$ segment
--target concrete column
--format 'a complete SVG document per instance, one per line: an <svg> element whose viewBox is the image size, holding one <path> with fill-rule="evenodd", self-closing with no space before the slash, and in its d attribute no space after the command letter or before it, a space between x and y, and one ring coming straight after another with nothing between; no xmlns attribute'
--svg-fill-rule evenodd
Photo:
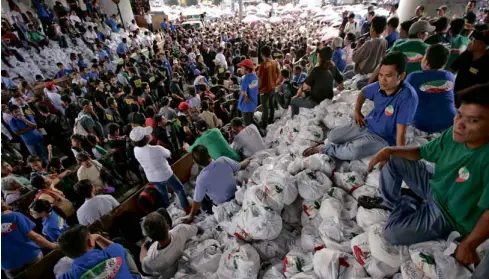
<svg viewBox="0 0 489 279"><path fill-rule="evenodd" d="M468 0L400 0L398 12L400 21L402 22L411 18L415 15L415 10L417 6L422 5L424 6L426 15L432 17L437 16L436 8L442 5L446 5L448 8L448 17L450 18L454 15L461 17L463 13Z"/></svg>
<svg viewBox="0 0 489 279"><path fill-rule="evenodd" d="M243 18L244 8L243 4L243 0L239 0L239 16L240 22Z"/></svg>
<svg viewBox="0 0 489 279"><path fill-rule="evenodd" d="M120 0L120 1L119 5L122 16L124 23L123 21L124 26L128 26L126 25L131 22L130 21L134 19L134 16L132 8L129 0ZM107 15L109 17L114 14L118 15L117 5L110 0L100 0L100 4L103 9ZM80 2L82 1L84 0L80 0Z"/></svg>

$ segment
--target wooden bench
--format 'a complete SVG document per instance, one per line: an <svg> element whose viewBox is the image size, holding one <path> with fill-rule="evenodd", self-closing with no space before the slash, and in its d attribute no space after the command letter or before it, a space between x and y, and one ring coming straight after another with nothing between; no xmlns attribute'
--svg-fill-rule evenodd
<svg viewBox="0 0 489 279"><path fill-rule="evenodd" d="M59 250L55 250L44 256L38 263L37 263L29 267L22 273L15 277L17 279L54 279L53 269L55 265L64 255ZM140 189L124 201L119 207L114 209L112 212L102 217L94 223L89 226L90 232L99 232L101 231L108 232L113 223L114 218L128 212L138 212L137 203L137 199L142 189ZM191 172L191 168L193 164L193 159L190 153L188 153L172 165L172 169L175 175L179 178L182 183L186 183L190 178Z"/></svg>

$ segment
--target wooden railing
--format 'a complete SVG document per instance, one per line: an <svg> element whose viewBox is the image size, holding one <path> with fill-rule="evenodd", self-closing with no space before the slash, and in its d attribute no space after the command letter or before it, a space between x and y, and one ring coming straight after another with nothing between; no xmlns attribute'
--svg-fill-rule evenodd
<svg viewBox="0 0 489 279"><path fill-rule="evenodd" d="M22 273L17 276L16 279L54 279L53 269L55 265L64 255L59 250L55 250L44 256L38 263L37 263L29 267ZM142 189L142 188L121 203L121 205L102 217L94 223L89 226L90 232L99 232L101 231L106 232L110 231L114 218L128 212L137 212L137 199ZM191 154L188 153L172 165L172 169L175 175L179 178L182 183L186 183L190 178L190 174L193 161Z"/></svg>

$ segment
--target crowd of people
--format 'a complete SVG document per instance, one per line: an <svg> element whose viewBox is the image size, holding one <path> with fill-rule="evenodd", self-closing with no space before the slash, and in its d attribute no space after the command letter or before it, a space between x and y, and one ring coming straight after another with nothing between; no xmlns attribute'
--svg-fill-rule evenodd
<svg viewBox="0 0 489 279"><path fill-rule="evenodd" d="M418 7L410 20L399 22L396 4L392 5L389 17L376 15L374 6L368 7L365 18L360 23L353 12L345 10L338 34L327 40L315 37L322 24L305 19L268 26L264 24L245 24L233 19L206 22L204 29L185 28L177 22L162 22L159 30L139 28L134 20L127 26L128 34L113 52L104 42L112 36L103 30L123 32L116 16L104 16L97 1L86 1L88 12L82 11L74 0L65 8L59 1L53 10L38 0L34 0L38 16L15 7L9 12L10 25L2 27L2 61L9 67L9 55L22 59L17 49L34 47L38 51L56 43L63 47L67 38L80 38L97 55L86 59L81 54L71 53L70 60L57 65L59 70L54 77L38 78L43 87L40 91L22 77L10 76L8 68L2 70L2 270L9 279L38 262L50 250L59 249L68 257L66 266L56 271L57 278L78 278L87 272L116 274L115 278L172 277L187 240L200 233L192 223L199 213L212 213L212 207L234 199L237 183L234 174L247 166L252 155L267 148L263 139L278 110L289 110L292 118L300 113L301 108L312 108L344 89L344 81L354 78L358 94L353 123L330 130L325 144L305 149L303 156L321 153L347 161L373 156L369 166L382 168L380 183L382 198L361 197L359 203L366 208L383 208L391 211L383 233L390 244L403 245L444 238L455 229L465 236L454 256L463 264L479 263L475 248L489 238L489 53L489 10L482 11L480 20L476 15L476 1L468 1L464 17L448 18L449 7L439 6L435 19L424 16L424 7ZM143 216L141 235L114 238L90 233L88 226L120 206L116 196L129 185L145 185L138 200L139 215L125 217L119 229L133 231ZM184 186L169 166L186 153L190 153L199 169L194 194L190 202ZM420 147L406 147L406 132L412 127L427 133L443 133L437 139ZM172 227L173 221L165 210L170 204L168 185L187 216L182 224ZM365 117L361 111L367 99L373 101L374 109ZM474 273L474 278L488 278L487 263ZM58 86L57 80L69 76L69 86ZM31 193L35 194L28 205L19 203ZM404 180L411 190L400 189ZM434 169L420 160L436 163ZM151 23L149 12L145 18Z"/></svg>

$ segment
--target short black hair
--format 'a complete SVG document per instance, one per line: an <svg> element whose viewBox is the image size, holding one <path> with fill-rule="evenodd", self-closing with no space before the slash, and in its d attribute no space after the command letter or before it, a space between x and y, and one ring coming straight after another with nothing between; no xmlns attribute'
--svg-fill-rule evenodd
<svg viewBox="0 0 489 279"><path fill-rule="evenodd" d="M399 18L397 17L392 17L388 20L387 25L392 27L393 29L397 29L399 25Z"/></svg>
<svg viewBox="0 0 489 279"><path fill-rule="evenodd" d="M437 69L435 70L441 69L445 66L450 56L450 51L446 47L441 44L433 44L427 49L426 54L426 58L429 65L432 69Z"/></svg>
<svg viewBox="0 0 489 279"><path fill-rule="evenodd" d="M109 106L115 103L116 103L116 99L113 97L108 97L106 100L107 106Z"/></svg>
<svg viewBox="0 0 489 279"><path fill-rule="evenodd" d="M150 140L149 136L144 136L141 140L137 141L133 141L134 146L137 147L142 147L146 146L149 142Z"/></svg>
<svg viewBox="0 0 489 279"><path fill-rule="evenodd" d="M373 16L375 16L375 11L371 10L373 11L369 11L368 14L368 15Z"/></svg>
<svg viewBox="0 0 489 279"><path fill-rule="evenodd" d="M243 121L240 117L236 117L232 119L230 125L231 123L231 127L239 127L244 126Z"/></svg>
<svg viewBox="0 0 489 279"><path fill-rule="evenodd" d="M201 102L201 108L203 111L207 111L209 109L209 105L208 101L205 101L205 100Z"/></svg>
<svg viewBox="0 0 489 279"><path fill-rule="evenodd" d="M470 90L466 93L462 95L459 96L459 101L460 99L461 104L475 104L487 107L489 107L489 96L487 93L489 90L489 85L482 85L484 86L475 87Z"/></svg>
<svg viewBox="0 0 489 279"><path fill-rule="evenodd" d="M446 30L449 24L449 19L447 17L443 16L441 17L439 17L433 24L435 27L435 31L440 32Z"/></svg>
<svg viewBox="0 0 489 279"><path fill-rule="evenodd" d="M397 3L390 5L396 9L400 8L399 7L399 4Z"/></svg>
<svg viewBox="0 0 489 279"><path fill-rule="evenodd" d="M456 18L458 19L453 19L450 23L450 30L452 35L457 35L461 34L464 29L465 21L465 20L461 18Z"/></svg>
<svg viewBox="0 0 489 279"><path fill-rule="evenodd" d="M201 166L204 166L208 165L209 161L209 155L207 147L203 145L198 145L194 147L192 151L192 156L194 160L197 164Z"/></svg>
<svg viewBox="0 0 489 279"><path fill-rule="evenodd" d="M42 159L40 157L31 155L29 157L28 155L27 162L27 163L40 162L42 162Z"/></svg>
<svg viewBox="0 0 489 279"><path fill-rule="evenodd" d="M269 46L263 46L260 50L261 55L268 58L268 56L269 58L271 54L271 50Z"/></svg>
<svg viewBox="0 0 489 279"><path fill-rule="evenodd" d="M170 98L165 96L165 97L162 98L161 103L162 106L167 106L170 102Z"/></svg>
<svg viewBox="0 0 489 279"><path fill-rule="evenodd" d="M41 103L39 103L38 106L38 110L43 113L48 114L50 112L49 108L45 105Z"/></svg>
<svg viewBox="0 0 489 279"><path fill-rule="evenodd" d="M201 132L205 132L208 128L207 122L206 121L201 119L202 120L198 120L195 124L196 131L197 130Z"/></svg>
<svg viewBox="0 0 489 279"><path fill-rule="evenodd" d="M39 199L37 200L36 200L30 204L29 208L38 213L46 212L49 213L53 210L52 206L50 202L44 199Z"/></svg>
<svg viewBox="0 0 489 279"><path fill-rule="evenodd" d="M88 249L88 238L90 237L90 233L88 227L81 225L76 225L71 227L64 231L58 239L58 246L62 253L72 259L76 259L86 253Z"/></svg>
<svg viewBox="0 0 489 279"><path fill-rule="evenodd" d="M380 65L395 65L398 74L401 74L406 72L407 62L407 57L401 52L393 52L386 54L383 58Z"/></svg>
<svg viewBox="0 0 489 279"><path fill-rule="evenodd" d="M156 113L154 108L150 106L146 108L146 113L149 118L150 118L154 117Z"/></svg>
<svg viewBox="0 0 489 279"><path fill-rule="evenodd" d="M377 34L381 34L385 30L387 23L387 18L384 16L376 16L372 19L372 23L371 25L374 30Z"/></svg>
<svg viewBox="0 0 489 279"><path fill-rule="evenodd" d="M348 32L350 33L347 33L345 38L349 40L350 42L354 43L356 41L356 37L354 33Z"/></svg>
<svg viewBox="0 0 489 279"><path fill-rule="evenodd" d="M355 18L355 14L353 13L349 13L348 18Z"/></svg>
<svg viewBox="0 0 489 279"><path fill-rule="evenodd" d="M79 181L73 186L75 193L84 198L90 198L92 192L93 186L90 181L89 179L84 179Z"/></svg>
<svg viewBox="0 0 489 279"><path fill-rule="evenodd" d="M67 103L70 104L72 103L71 97L67 95L61 95L61 99L62 101ZM76 92L76 91L77 90L73 91Z"/></svg>
<svg viewBox="0 0 489 279"><path fill-rule="evenodd" d="M168 229L166 220L163 215L157 212L152 212L146 216L143 220L142 225L143 230L145 235L154 241L161 241L165 240L168 236Z"/></svg>
<svg viewBox="0 0 489 279"><path fill-rule="evenodd" d="M403 22L402 22L400 26L401 26L401 30L403 30L407 32L408 33L411 26L411 25L415 22L411 20L407 20Z"/></svg>
<svg viewBox="0 0 489 279"><path fill-rule="evenodd" d="M467 23L472 24L474 24L476 20L477 17L475 13L474 12L470 12L466 14L464 18L466 19Z"/></svg>
<svg viewBox="0 0 489 279"><path fill-rule="evenodd" d="M117 123L113 123L113 122L107 125L108 134L110 135L114 135L116 131L120 129L120 127Z"/></svg>
<svg viewBox="0 0 489 279"><path fill-rule="evenodd" d="M41 189L45 189L46 188L45 184L46 184L44 177L40 175L35 175L37 176L32 177L30 182L33 187L39 190Z"/></svg>
<svg viewBox="0 0 489 279"><path fill-rule="evenodd" d="M284 69L282 70L281 71L281 75L285 78L290 78L290 71L288 69Z"/></svg>

